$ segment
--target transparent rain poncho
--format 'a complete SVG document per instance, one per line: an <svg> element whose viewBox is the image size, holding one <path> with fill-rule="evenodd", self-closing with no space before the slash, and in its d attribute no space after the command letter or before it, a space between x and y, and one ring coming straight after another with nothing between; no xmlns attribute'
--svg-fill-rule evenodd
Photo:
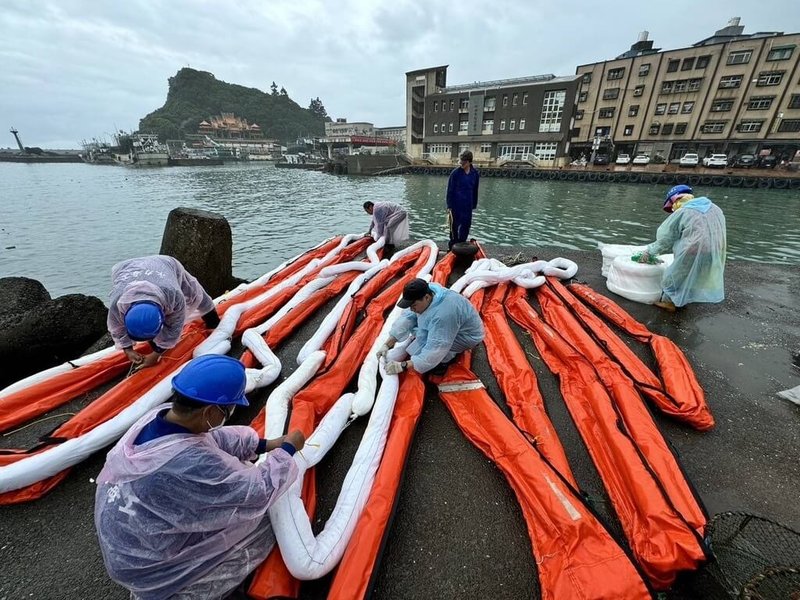
<svg viewBox="0 0 800 600"><path fill-rule="evenodd" d="M459 353L474 347L484 339L483 324L477 312L466 298L455 292L433 283L429 285L434 294L432 302L420 316L408 309L396 320L390 331L390 336L401 342L410 335L416 336L406 349L417 372L424 373L432 369L442 362L450 360Z"/></svg>
<svg viewBox="0 0 800 600"><path fill-rule="evenodd" d="M129 337L124 322L124 316L133 303L143 301L153 301L162 308L164 315L164 326L153 341L159 348L168 349L174 347L178 342L186 318L194 312L198 316L208 313L214 308L213 301L200 284L181 264L178 260L169 256L158 255L131 259L118 263L112 267L112 290L110 294L110 305L107 322L108 329L117 348L130 347L133 343Z"/></svg>
<svg viewBox="0 0 800 600"><path fill-rule="evenodd" d="M259 437L251 427L227 426L205 434L171 434L134 446L136 435L168 404L159 406L137 422L108 454L106 463L98 478L95 509L95 524L105 564L111 578L142 600L159 600L178 596L189 598L219 598L233 590L264 559L276 542L267 514L268 509L288 488L298 475L295 460L281 448L269 452L265 462L257 466L245 461L254 460Z"/></svg>
<svg viewBox="0 0 800 600"><path fill-rule="evenodd" d="M397 204L390 202L375 202L373 209L371 230L374 230L376 239L385 236L387 244L395 244L406 240L409 236L409 227L407 215L407 211Z"/></svg>
<svg viewBox="0 0 800 600"><path fill-rule="evenodd" d="M682 306L694 302L721 302L724 298L724 269L726 258L726 224L722 210L705 197L699 197L691 200L673 213L658 227L656 241L647 246L647 252L652 255L674 252L674 262L666 268L662 280L663 291L676 306Z"/></svg>

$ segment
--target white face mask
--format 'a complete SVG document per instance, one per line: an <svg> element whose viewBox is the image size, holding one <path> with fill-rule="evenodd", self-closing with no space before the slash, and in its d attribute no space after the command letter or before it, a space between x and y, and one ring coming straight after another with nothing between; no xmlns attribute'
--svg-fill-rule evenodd
<svg viewBox="0 0 800 600"><path fill-rule="evenodd" d="M229 415L225 410L218 406L215 407L220 410L223 414L223 418L222 422L218 425L212 426L208 420L206 419L207 426L209 427L208 432L212 432L213 431L218 430L224 426L226 422Z"/></svg>

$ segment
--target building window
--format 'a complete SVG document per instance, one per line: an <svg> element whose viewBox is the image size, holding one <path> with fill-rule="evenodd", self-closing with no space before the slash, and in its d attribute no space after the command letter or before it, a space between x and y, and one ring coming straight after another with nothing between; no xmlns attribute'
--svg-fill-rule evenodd
<svg viewBox="0 0 800 600"><path fill-rule="evenodd" d="M451 154L451 144L428 144L428 152L431 154L447 154L447 155Z"/></svg>
<svg viewBox="0 0 800 600"><path fill-rule="evenodd" d="M566 94L566 90L546 91L543 101L539 128L539 132L559 132L561 129L561 123Z"/></svg>
<svg viewBox="0 0 800 600"><path fill-rule="evenodd" d="M668 110L668 114L678 114L680 109L681 104L680 102L676 102L674 103L670 103Z"/></svg>
<svg viewBox="0 0 800 600"><path fill-rule="evenodd" d="M538 160L549 161L555 160L557 151L558 143L536 143L535 146L534 155Z"/></svg>
<svg viewBox="0 0 800 600"><path fill-rule="evenodd" d="M433 133L438 133L438 124L434 123L433 128Z"/></svg>
<svg viewBox="0 0 800 600"><path fill-rule="evenodd" d="M595 137L609 137L611 128L610 126L605 126L607 127L597 127L595 130Z"/></svg>
<svg viewBox="0 0 800 600"><path fill-rule="evenodd" d="M510 131L514 131L516 127L516 120L512 119L509 124L509 129Z"/></svg>
<svg viewBox="0 0 800 600"><path fill-rule="evenodd" d="M732 110L733 104L733 100L716 100L712 102L710 108L710 112L728 112Z"/></svg>
<svg viewBox="0 0 800 600"><path fill-rule="evenodd" d="M728 56L727 63L728 65L745 64L749 62L752 55L752 50L745 50L741 51L735 51L731 52Z"/></svg>
<svg viewBox="0 0 800 600"><path fill-rule="evenodd" d="M592 76L590 72L586 73L584 73L582 79L582 83L586 84L590 84Z"/></svg>
<svg viewBox="0 0 800 600"><path fill-rule="evenodd" d="M688 90L691 92L698 91L700 88L700 84L701 86L702 79L696 78L694 79L690 79L688 83Z"/></svg>
<svg viewBox="0 0 800 600"><path fill-rule="evenodd" d="M484 154L490 154L491 152L492 144L490 143L482 143L480 146L480 152Z"/></svg>
<svg viewBox="0 0 800 600"><path fill-rule="evenodd" d="M671 59L668 63L667 72L674 72L678 71L680 64L680 60L678 59Z"/></svg>
<svg viewBox="0 0 800 600"><path fill-rule="evenodd" d="M663 127L661 131L661 135L672 135L674 126L672 123L668 123L663 125Z"/></svg>
<svg viewBox="0 0 800 600"><path fill-rule="evenodd" d="M643 77L648 75L650 71L651 67L651 63L646 63L641 65L640 64L638 73L639 77Z"/></svg>
<svg viewBox="0 0 800 600"><path fill-rule="evenodd" d="M748 103L747 110L766 110L771 108L771 105L774 99L774 96L756 96L750 98Z"/></svg>
<svg viewBox="0 0 800 600"><path fill-rule="evenodd" d="M517 156L521 157L524 155L530 154L532 149L531 144L503 144L498 146L497 155L501 157L512 157Z"/></svg>
<svg viewBox="0 0 800 600"><path fill-rule="evenodd" d="M492 133L493 131L494 122L493 119L484 119L483 121L482 132L485 133Z"/></svg>
<svg viewBox="0 0 800 600"><path fill-rule="evenodd" d="M433 104L433 110L434 112L438 112L439 102L437 101L436 100Z"/></svg>
<svg viewBox="0 0 800 600"><path fill-rule="evenodd" d="M677 135L681 135L685 133L687 128L687 123L683 122L681 123L677 123L675 127L674 133Z"/></svg>
<svg viewBox="0 0 800 600"><path fill-rule="evenodd" d="M731 75L729 76L724 76L720 79L719 88L727 88L727 89L740 87L743 77L742 75Z"/></svg>
<svg viewBox="0 0 800 600"><path fill-rule="evenodd" d="M519 124L519 130L523 130L525 129L526 121L525 119L520 119Z"/></svg>
<svg viewBox="0 0 800 600"><path fill-rule="evenodd" d="M620 88L612 88L604 90L603 95L603 100L617 99L619 95Z"/></svg>
<svg viewBox="0 0 800 600"><path fill-rule="evenodd" d="M800 132L800 119L785 119L778 125L778 132Z"/></svg>
<svg viewBox="0 0 800 600"><path fill-rule="evenodd" d="M613 106L608 108L601 108L598 114L598 118L602 119L609 118L614 118L615 109Z"/></svg>
<svg viewBox="0 0 800 600"><path fill-rule="evenodd" d="M508 96L509 95L505 94L503 96L503 107L507 107L508 105Z"/></svg>
<svg viewBox="0 0 800 600"><path fill-rule="evenodd" d="M773 61L786 60L790 59L793 53L794 46L785 46L771 49L769 52L766 61Z"/></svg>
<svg viewBox="0 0 800 600"><path fill-rule="evenodd" d="M701 133L723 133L726 125L726 121L706 121L701 128Z"/></svg>
<svg viewBox="0 0 800 600"><path fill-rule="evenodd" d="M495 109L496 102L496 98L493 96L489 97L486 97L484 103L484 110L485 112L494 111Z"/></svg>
<svg viewBox="0 0 800 600"><path fill-rule="evenodd" d="M705 55L698 57L695 66L696 69L703 69L707 68L710 62L711 55Z"/></svg>
<svg viewBox="0 0 800 600"><path fill-rule="evenodd" d="M466 98L461 98L459 102L459 111L463 111L468 110L469 104L469 100Z"/></svg>
<svg viewBox="0 0 800 600"><path fill-rule="evenodd" d="M800 94L793 94L790 99L790 101L788 105L788 108L792 109L796 109L800 108Z"/></svg>
<svg viewBox="0 0 800 600"><path fill-rule="evenodd" d="M506 127L506 122L505 120L501 120L500 123L500 131L505 131Z"/></svg>
<svg viewBox="0 0 800 600"><path fill-rule="evenodd" d="M449 125L449 132L451 133L453 132L454 126L452 122ZM444 134L444 124L442 127L442 131Z"/></svg>
<svg viewBox="0 0 800 600"><path fill-rule="evenodd" d="M584 115L584 111L582 110L577 110L576 113L575 119L578 120L582 120Z"/></svg>
<svg viewBox="0 0 800 600"><path fill-rule="evenodd" d="M744 120L739 123L738 128L737 128L739 132L744 133L756 133L760 131L763 124L763 120Z"/></svg>
<svg viewBox="0 0 800 600"><path fill-rule="evenodd" d="M523 105L527 105L528 103L529 92L524 92L522 96L522 103Z"/></svg>
<svg viewBox="0 0 800 600"><path fill-rule="evenodd" d="M634 129L634 125L626 125L624 126L623 135L626 136L632 136L633 134Z"/></svg>
<svg viewBox="0 0 800 600"><path fill-rule="evenodd" d="M580 92L578 101L580 102L584 102L587 100L588 96L588 92Z"/></svg>
<svg viewBox="0 0 800 600"><path fill-rule="evenodd" d="M762 87L779 85L781 83L784 72L782 71L777 71L773 72L760 72L756 85L758 87Z"/></svg>
<svg viewBox="0 0 800 600"><path fill-rule="evenodd" d="M628 112L628 116L633 117L637 116L639 111L639 105L631 105Z"/></svg>
<svg viewBox="0 0 800 600"><path fill-rule="evenodd" d="M461 120L463 121L459 121L459 132L464 132L468 131L468 121L466 120Z"/></svg>
<svg viewBox="0 0 800 600"><path fill-rule="evenodd" d="M625 68L623 67L621 68L609 69L607 76L607 80L615 80L624 78Z"/></svg>
<svg viewBox="0 0 800 600"><path fill-rule="evenodd" d="M658 115L663 115L666 113L667 105L666 103L660 103L656 105L655 114Z"/></svg>
<svg viewBox="0 0 800 600"><path fill-rule="evenodd" d="M681 111L682 114L688 114L692 113L695 102L693 101L688 101L683 103Z"/></svg>
<svg viewBox="0 0 800 600"><path fill-rule="evenodd" d="M645 86L643 85L636 85L634 89L633 96L635 97L639 97L643 95L644 90Z"/></svg>
<svg viewBox="0 0 800 600"><path fill-rule="evenodd" d="M580 136L581 128L577 127L571 130L570 138L579 138Z"/></svg>
<svg viewBox="0 0 800 600"><path fill-rule="evenodd" d="M517 106L519 102L519 94L517 93L513 93L512 98L512 106Z"/></svg>
<svg viewBox="0 0 800 600"><path fill-rule="evenodd" d="M659 132L660 128L660 124L651 124L650 128L649 129L649 134L652 135L657 135Z"/></svg>
<svg viewBox="0 0 800 600"><path fill-rule="evenodd" d="M663 81L662 84L661 93L664 94L668 94L672 93L673 89L674 82L672 81Z"/></svg>
<svg viewBox="0 0 800 600"><path fill-rule="evenodd" d="M459 155L464 152L469 150L470 148L470 144L468 143L463 143L461 144L460 144L458 149Z"/></svg>
<svg viewBox="0 0 800 600"><path fill-rule="evenodd" d="M694 57L690 57L692 58L687 58L683 59L682 65L681 67L681 71L686 71L694 69L695 59ZM664 134L663 130L661 134Z"/></svg>
<svg viewBox="0 0 800 600"><path fill-rule="evenodd" d="M454 99L451 99L450 102L450 111L453 111L455 106L454 101Z"/></svg>

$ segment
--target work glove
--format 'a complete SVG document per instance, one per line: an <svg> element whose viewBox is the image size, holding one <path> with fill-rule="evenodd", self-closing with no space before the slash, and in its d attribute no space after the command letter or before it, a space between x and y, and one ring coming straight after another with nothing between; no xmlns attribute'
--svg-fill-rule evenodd
<svg viewBox="0 0 800 600"><path fill-rule="evenodd" d="M381 358L385 358L390 348L388 344L384 343L379 348L376 354L377 359L380 360Z"/></svg>
<svg viewBox="0 0 800 600"><path fill-rule="evenodd" d="M397 361L390 361L385 367L385 372L390 375L402 373L403 369L402 364Z"/></svg>

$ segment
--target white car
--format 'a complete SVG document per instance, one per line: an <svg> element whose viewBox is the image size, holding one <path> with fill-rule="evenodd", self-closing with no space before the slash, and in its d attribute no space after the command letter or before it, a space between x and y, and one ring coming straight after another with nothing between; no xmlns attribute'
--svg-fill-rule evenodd
<svg viewBox="0 0 800 600"><path fill-rule="evenodd" d="M705 167L714 168L723 168L727 167L728 161L727 155L723 154L713 154L709 157L704 158L702 162Z"/></svg>
<svg viewBox="0 0 800 600"><path fill-rule="evenodd" d="M620 165L626 165L630 163L631 161L630 155L626 154L619 154L615 162Z"/></svg>
<svg viewBox="0 0 800 600"><path fill-rule="evenodd" d="M639 154L633 159L632 164L637 165L646 165L650 163L650 159L649 155L645 154Z"/></svg>
<svg viewBox="0 0 800 600"><path fill-rule="evenodd" d="M679 165L683 167L696 167L699 163L699 159L698 154L694 153L687 153L681 157L679 161Z"/></svg>

